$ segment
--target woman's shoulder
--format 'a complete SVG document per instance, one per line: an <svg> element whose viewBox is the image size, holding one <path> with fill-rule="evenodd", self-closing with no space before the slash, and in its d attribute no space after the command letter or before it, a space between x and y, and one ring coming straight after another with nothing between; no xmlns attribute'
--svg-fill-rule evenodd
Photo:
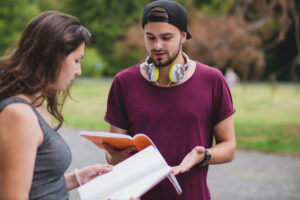
<svg viewBox="0 0 300 200"><path fill-rule="evenodd" d="M17 103L12 103L6 106L0 113L0 121L2 118L4 119L16 121L14 120L28 120L36 118L35 114L30 105L28 105L23 103L19 103L15 102Z"/></svg>
<svg viewBox="0 0 300 200"><path fill-rule="evenodd" d="M41 134L41 130L40 128L38 119L36 115L30 106L26 104L22 103L14 103L7 105L0 113L0 134L7 134L6 137L13 136L11 137L19 136L23 136L28 137L28 133L32 139L35 139L40 138Z"/></svg>

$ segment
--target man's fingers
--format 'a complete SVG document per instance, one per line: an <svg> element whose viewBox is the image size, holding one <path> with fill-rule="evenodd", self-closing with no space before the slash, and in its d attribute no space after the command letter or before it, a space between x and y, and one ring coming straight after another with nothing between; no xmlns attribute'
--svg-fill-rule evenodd
<svg viewBox="0 0 300 200"><path fill-rule="evenodd" d="M134 146L130 146L123 149L118 149L107 143L103 143L104 148L105 146L106 151L107 151L111 154L123 152L121 153L126 154L128 155L132 153L132 152L136 152L137 151L135 147Z"/></svg>
<svg viewBox="0 0 300 200"><path fill-rule="evenodd" d="M126 148L126 153L129 154L133 154L137 152L136 148L133 146Z"/></svg>
<svg viewBox="0 0 300 200"><path fill-rule="evenodd" d="M175 175L177 175L188 171L190 170L186 168L186 169L180 166L175 166L177 167L173 167L173 169L172 173Z"/></svg>
<svg viewBox="0 0 300 200"><path fill-rule="evenodd" d="M106 151L111 154L112 153L115 151L115 148L111 145L107 143L103 143L103 147L104 146Z"/></svg>
<svg viewBox="0 0 300 200"><path fill-rule="evenodd" d="M201 146L196 146L195 149L198 154L200 154L204 152L205 150L205 148Z"/></svg>

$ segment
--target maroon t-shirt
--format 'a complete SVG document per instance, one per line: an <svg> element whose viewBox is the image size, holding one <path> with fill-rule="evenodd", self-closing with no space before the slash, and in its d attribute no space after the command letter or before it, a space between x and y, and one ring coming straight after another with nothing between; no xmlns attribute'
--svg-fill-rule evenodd
<svg viewBox="0 0 300 200"><path fill-rule="evenodd" d="M159 87L151 83L144 79L140 72L139 64L128 68L118 73L115 77L111 87L108 99L107 108L105 119L110 124L129 131L130 136L139 133L143 133L149 136L170 166L174 166L179 165L185 156L196 146L203 146L206 148L212 147L213 137L213 127L220 122L233 114L235 111L233 107L230 91L223 77L222 73L218 70L197 62L195 73L185 83L172 87ZM176 176L179 183L182 188L183 192L179 197L171 184L167 179L148 192L142 199L157 200L174 200L178 199L189 200L205 200L210 199L210 194L207 185L207 177L208 167L193 167L190 171Z"/></svg>

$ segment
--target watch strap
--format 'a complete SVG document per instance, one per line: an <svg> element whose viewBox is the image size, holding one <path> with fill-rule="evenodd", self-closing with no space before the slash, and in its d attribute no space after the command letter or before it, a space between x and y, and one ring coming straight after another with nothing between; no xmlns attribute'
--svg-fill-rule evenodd
<svg viewBox="0 0 300 200"><path fill-rule="evenodd" d="M211 158L211 155L209 151L205 150L204 155L204 156L203 160L199 163L196 165L202 167L207 165L209 162Z"/></svg>

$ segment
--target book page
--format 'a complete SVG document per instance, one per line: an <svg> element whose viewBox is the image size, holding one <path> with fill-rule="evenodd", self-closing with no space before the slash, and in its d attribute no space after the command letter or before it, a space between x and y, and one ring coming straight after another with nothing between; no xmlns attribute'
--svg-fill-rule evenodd
<svg viewBox="0 0 300 200"><path fill-rule="evenodd" d="M166 167L169 167L165 162L163 158L159 152L152 147L154 146L150 146L139 152L115 166L113 170L106 174L100 176L79 187L78 191L80 195L82 200L105 199L110 195L125 188L127 186L139 180L148 175ZM152 182L150 181L144 185L144 191L146 191L154 185L147 185L157 181L157 176L153 176ZM139 193L140 189L134 193L131 188L129 191L123 191L122 194L126 193L130 196ZM149 176L149 179L152 179L152 176ZM130 194L131 191L134 194Z"/></svg>
<svg viewBox="0 0 300 200"><path fill-rule="evenodd" d="M167 175L171 173L172 169L171 167L167 166L165 166L165 167L137 181L114 193L110 195L109 196L110 199L127 200L132 197L137 198L141 196L152 188L164 179ZM151 186L153 187L148 187Z"/></svg>
<svg viewBox="0 0 300 200"><path fill-rule="evenodd" d="M125 138L133 139L132 138L132 137L128 135L124 134L114 133L106 132L90 131L81 131L80 134L81 135L99 136L110 137Z"/></svg>
<svg viewBox="0 0 300 200"><path fill-rule="evenodd" d="M182 192L182 190L174 174L170 173L168 176L169 181L170 181L176 190L179 196Z"/></svg>

